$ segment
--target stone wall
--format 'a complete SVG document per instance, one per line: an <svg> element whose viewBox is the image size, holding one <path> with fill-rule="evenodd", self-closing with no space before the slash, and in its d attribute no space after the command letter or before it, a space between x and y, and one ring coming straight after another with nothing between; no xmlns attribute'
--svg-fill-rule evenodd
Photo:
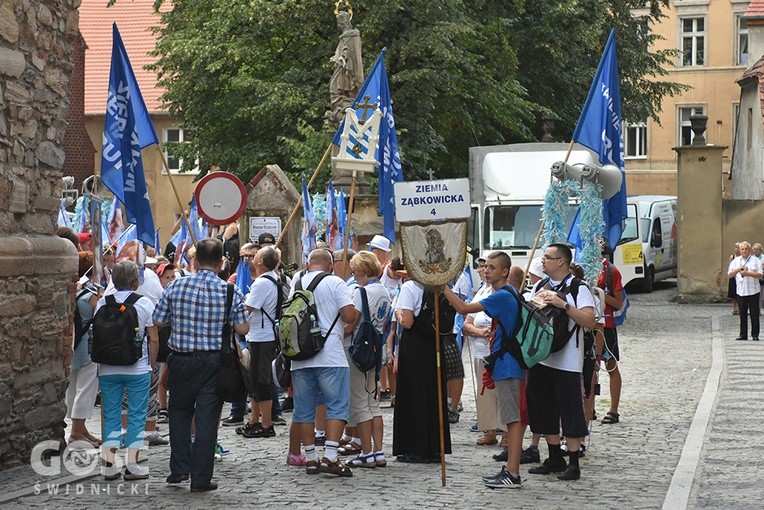
<svg viewBox="0 0 764 510"><path fill-rule="evenodd" d="M71 332L70 319L72 283L77 267L76 253L72 244L53 235L59 204L64 153L62 145L65 134L72 45L78 34L78 0L0 0L0 238L0 382L0 469L29 461L29 452L37 442L48 439L63 440L64 394L67 384L65 369L71 353Z"/></svg>

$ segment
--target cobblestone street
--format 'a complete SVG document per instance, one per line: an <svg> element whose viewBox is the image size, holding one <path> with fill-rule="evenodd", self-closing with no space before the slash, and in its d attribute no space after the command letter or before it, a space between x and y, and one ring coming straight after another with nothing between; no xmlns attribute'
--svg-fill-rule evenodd
<svg viewBox="0 0 764 510"><path fill-rule="evenodd" d="M386 468L355 469L353 479L339 479L327 475L307 476L303 469L285 466L288 428L278 427L275 439L246 439L236 435L232 427L221 427L220 442L232 451L215 465L215 479L221 488L211 493L190 494L186 488L165 487L164 480L168 473L169 446L150 448L147 464L152 475L148 482L103 482L100 476L81 480L59 485L57 495L48 486L57 478L36 475L27 466L0 472L0 501L21 490L37 487L38 491L8 502L9 508L47 508L115 506L122 508L242 508L262 506L301 508L479 508L662 508L711 369L714 336L720 339L724 363L718 391L705 435L698 438L703 445L689 496L689 508L756 508L764 495L760 480L761 463L757 441L764 416L762 391L764 343L736 342L738 317L732 316L730 305L678 305L671 300L677 294L674 284L661 284L653 294L632 294L628 321L619 331L624 385L620 410L621 422L614 425L593 424L579 482L561 482L552 476L528 475L528 465L521 466L523 490L495 491L483 487L479 477L496 472L501 465L490 458L499 448L475 445L479 435L469 431L475 417L473 386L468 365L463 398L465 408L459 423L451 427L454 454L447 457L447 487L441 487L439 466L402 464L391 460ZM603 374L596 409L601 419L609 405L607 376ZM387 455L391 455L392 409L385 409ZM541 459L546 457L546 445L541 441ZM94 432L99 429L95 419L89 426Z"/></svg>

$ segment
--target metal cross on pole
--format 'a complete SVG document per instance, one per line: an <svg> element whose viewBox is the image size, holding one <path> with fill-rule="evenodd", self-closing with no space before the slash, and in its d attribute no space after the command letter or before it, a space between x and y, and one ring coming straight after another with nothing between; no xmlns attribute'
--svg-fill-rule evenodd
<svg viewBox="0 0 764 510"><path fill-rule="evenodd" d="M427 173L429 177L429 180L434 180L434 173L435 173L432 169L428 169Z"/></svg>
<svg viewBox="0 0 764 510"><path fill-rule="evenodd" d="M364 98L364 103L355 102L354 107L356 109L363 108L362 116L360 122L364 123L367 119L368 110L372 110L372 112L378 108L378 103L369 103L370 98L367 94Z"/></svg>

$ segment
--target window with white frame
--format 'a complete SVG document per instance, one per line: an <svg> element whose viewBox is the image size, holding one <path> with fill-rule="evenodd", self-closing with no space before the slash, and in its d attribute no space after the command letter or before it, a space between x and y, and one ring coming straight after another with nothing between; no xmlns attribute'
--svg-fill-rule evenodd
<svg viewBox="0 0 764 510"><path fill-rule="evenodd" d="M645 122L635 123L631 123L623 122L624 146L624 154L625 158L647 158L647 126Z"/></svg>
<svg viewBox="0 0 764 510"><path fill-rule="evenodd" d="M679 130L678 139L678 143L680 146L691 145L694 135L691 128L690 116L694 115L700 115L704 114L704 106L684 106L678 108Z"/></svg>
<svg viewBox="0 0 764 510"><path fill-rule="evenodd" d="M179 143L191 141L191 133L181 128L170 128L164 130L164 143ZM165 147L165 155L170 172L179 173L183 165L183 158L173 154L172 148ZM199 173L199 161L197 159L193 168L187 172L190 173Z"/></svg>
<svg viewBox="0 0 764 510"><path fill-rule="evenodd" d="M705 65L705 17L687 17L680 19L681 35L681 44L682 54L681 65L686 67L695 66L701 66Z"/></svg>
<svg viewBox="0 0 764 510"><path fill-rule="evenodd" d="M747 65L748 61L748 29L746 21L743 18L743 13L738 13L735 17L735 32L736 36L735 41L735 65Z"/></svg>

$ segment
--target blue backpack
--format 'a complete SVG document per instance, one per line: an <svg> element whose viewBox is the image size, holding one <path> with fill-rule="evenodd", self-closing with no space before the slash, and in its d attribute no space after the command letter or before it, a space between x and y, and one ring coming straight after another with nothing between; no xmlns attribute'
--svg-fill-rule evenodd
<svg viewBox="0 0 764 510"><path fill-rule="evenodd" d="M362 287L358 287L361 296L362 304L362 314L360 324L349 348L349 354L352 360L361 372L366 373L374 367L378 373L381 367L381 357L383 342L382 336L374 325L371 320L366 289Z"/></svg>

